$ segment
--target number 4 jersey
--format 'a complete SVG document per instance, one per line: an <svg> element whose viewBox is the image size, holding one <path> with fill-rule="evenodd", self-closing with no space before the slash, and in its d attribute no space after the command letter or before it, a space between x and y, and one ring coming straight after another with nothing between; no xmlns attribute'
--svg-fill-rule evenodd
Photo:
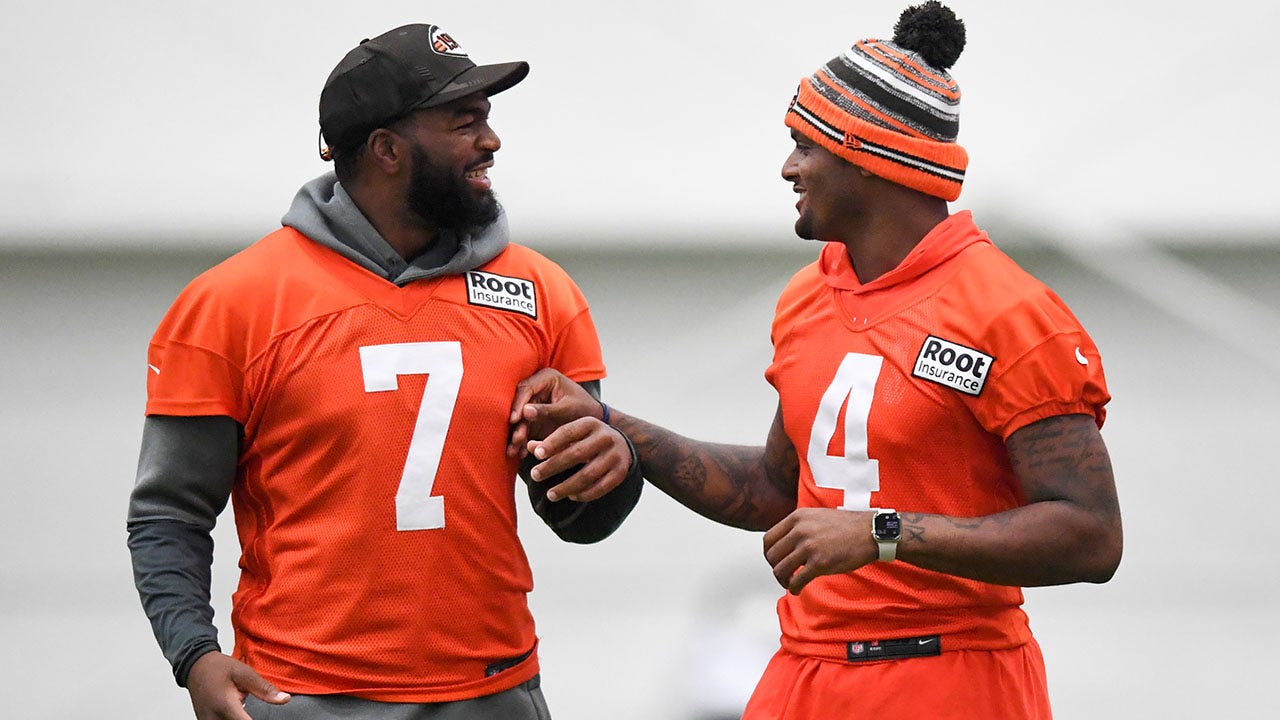
<svg viewBox="0 0 1280 720"><path fill-rule="evenodd" d="M605 375L598 340L584 297L562 269L531 250L513 245L476 270L396 286L286 227L200 276L184 290L160 325L149 348L148 415L231 416L245 428L232 498L241 549L241 579L234 597L235 655L286 691L305 694L339 693L392 702L439 702L479 696L515 686L537 673L536 637L525 597L532 587L531 570L517 537L514 484L518 464L506 456L508 413L517 382L543 367L553 366L579 382Z"/></svg>
<svg viewBox="0 0 1280 720"><path fill-rule="evenodd" d="M1035 421L1060 414L1088 414L1101 425L1109 398L1097 348L1064 303L1049 289L1016 266L961 211L938 225L896 269L864 285L857 279L843 244L826 244L818 261L798 272L779 299L772 334L776 354L766 376L778 391L785 429L801 460L798 506L861 509L880 507L972 518L1011 509L1025 502L1003 443L1015 431ZM941 634L944 650L1013 647L1030 639L1021 589L972 581L896 562L871 564L851 573L820 577L797 596L785 595L778 603L784 646L796 653L846 659L846 643Z"/></svg>

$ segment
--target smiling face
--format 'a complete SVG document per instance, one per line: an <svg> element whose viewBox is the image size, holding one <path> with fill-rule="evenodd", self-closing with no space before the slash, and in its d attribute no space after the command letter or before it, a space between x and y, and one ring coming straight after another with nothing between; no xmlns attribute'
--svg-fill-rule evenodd
<svg viewBox="0 0 1280 720"><path fill-rule="evenodd" d="M790 134L796 145L782 166L782 177L793 185L793 190L801 196L795 205L799 214L795 224L795 232L800 238L827 241L838 241L862 213L860 188L865 187L868 174L860 168L830 152L793 128Z"/></svg>
<svg viewBox="0 0 1280 720"><path fill-rule="evenodd" d="M405 194L405 206L426 224L434 229L467 232L491 223L498 216L498 204L487 173L502 142L488 124L490 104L484 93L476 93L438 107L419 111L397 124L396 131L411 141L412 168Z"/></svg>

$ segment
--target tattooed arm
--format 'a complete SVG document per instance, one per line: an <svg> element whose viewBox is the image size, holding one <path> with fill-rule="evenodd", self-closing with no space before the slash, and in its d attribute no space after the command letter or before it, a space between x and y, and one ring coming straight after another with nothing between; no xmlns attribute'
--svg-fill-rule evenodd
<svg viewBox="0 0 1280 720"><path fill-rule="evenodd" d="M1015 432L1006 442L1012 464L1028 502L1025 506L977 519L902 512L902 538L896 554L900 561L948 574L1004 585L1037 586L1085 582L1107 582L1116 571L1122 552L1121 520L1109 455L1094 420L1088 415L1062 415L1041 420ZM851 571L877 559L877 548L870 536L871 513L808 508L794 512L765 535L765 551L778 582L795 594L816 576Z"/></svg>
<svg viewBox="0 0 1280 720"><path fill-rule="evenodd" d="M697 513L717 522L749 530L766 530L795 509L799 467L794 449L784 432L779 408L764 447L717 444L692 440L637 418L613 410L611 423L629 437L636 448L646 480Z"/></svg>
<svg viewBox="0 0 1280 720"><path fill-rule="evenodd" d="M1109 454L1092 416L1064 415L1045 419L1014 432L1007 443L1013 468L1021 483L1028 505L988 517L963 519L907 513L903 518L903 541L898 549L906 561L934 570L1006 585L1036 586L1083 582L1104 583L1113 576L1122 555L1122 530L1120 513Z"/></svg>
<svg viewBox="0 0 1280 720"><path fill-rule="evenodd" d="M694 511L717 522L749 530L765 530L795 509L799 467L797 455L783 430L779 409L764 448L698 442L612 408L608 426L602 422L603 407L558 373L544 369L519 385L512 409L512 453L531 451L540 462L530 474L536 482L578 465L597 466L607 437L621 431L633 444L643 473L649 482ZM548 497L600 492L605 485L589 478L559 484ZM597 473L593 470L583 474L594 478ZM544 435L545 440L529 440Z"/></svg>

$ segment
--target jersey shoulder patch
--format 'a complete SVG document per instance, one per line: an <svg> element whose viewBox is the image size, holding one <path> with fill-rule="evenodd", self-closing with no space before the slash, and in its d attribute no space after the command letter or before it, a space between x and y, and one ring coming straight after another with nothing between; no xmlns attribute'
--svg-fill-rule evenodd
<svg viewBox="0 0 1280 720"><path fill-rule="evenodd" d="M975 397L981 394L995 358L976 349L955 343L930 334L925 339L917 356L912 372L913 376L951 388Z"/></svg>

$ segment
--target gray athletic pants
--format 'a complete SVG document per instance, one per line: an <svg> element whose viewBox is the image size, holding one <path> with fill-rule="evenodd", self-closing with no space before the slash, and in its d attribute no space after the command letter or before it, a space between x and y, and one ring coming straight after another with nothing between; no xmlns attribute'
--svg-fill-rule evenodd
<svg viewBox="0 0 1280 720"><path fill-rule="evenodd" d="M285 705L271 705L251 696L246 699L245 709L254 720L492 720L550 720L550 715L540 687L540 675L507 691L468 700L438 703L394 703L373 701L349 696L295 695Z"/></svg>

